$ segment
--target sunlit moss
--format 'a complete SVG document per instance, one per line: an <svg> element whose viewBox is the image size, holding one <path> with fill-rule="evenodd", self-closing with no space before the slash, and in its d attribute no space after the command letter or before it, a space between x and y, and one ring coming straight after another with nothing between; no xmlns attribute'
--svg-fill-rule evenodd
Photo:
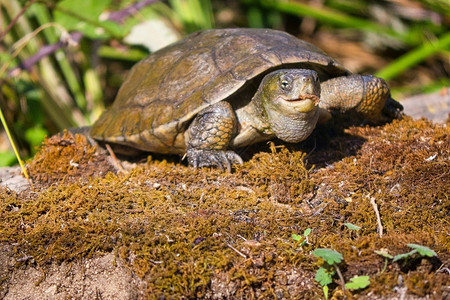
<svg viewBox="0 0 450 300"><path fill-rule="evenodd" d="M416 268L424 268L427 260L419 260L405 265L392 263L382 272L386 260L373 252L385 247L393 255L408 252L407 242L425 245L436 251L442 263L448 264L450 257L448 210L450 136L449 127L408 119L377 127L350 127L341 135L332 138L326 147L318 147L306 154L295 147L271 146L269 150L258 153L230 174L207 168L195 170L177 163L150 159L126 174L115 174L111 171L91 172L106 164L82 138L65 138L46 143L29 165L35 184L44 183L42 192L17 194L0 189L0 242L16 243L18 257L30 256L44 269L47 263L65 261L115 251L133 272L145 281L147 295L195 298L207 297L218 291L221 282L234 297L272 298L281 295L288 298L300 295L316 299L323 295L321 288L313 279L318 263L309 253L317 247L334 248L344 255L343 273L346 280L356 275L370 275L372 285L358 293L391 296L401 274L409 292L418 295L441 295L450 282L448 275L437 273L433 265L424 272L416 272ZM371 197L375 198L381 215L384 232L382 239L378 236L376 218L370 202ZM290 236L294 233L301 235L306 228L313 229L304 248ZM323 162L325 157L331 161L328 167L313 167L314 162ZM354 232L343 226L347 222L360 226L361 230ZM353 149L345 148L352 140L359 141ZM332 289L338 290L340 285L332 285Z"/></svg>

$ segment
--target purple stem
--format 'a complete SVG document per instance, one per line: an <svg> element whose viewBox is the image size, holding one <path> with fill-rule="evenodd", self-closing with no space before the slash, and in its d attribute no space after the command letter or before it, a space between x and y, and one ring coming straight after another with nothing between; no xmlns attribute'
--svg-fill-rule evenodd
<svg viewBox="0 0 450 300"><path fill-rule="evenodd" d="M114 12L111 12L108 17L108 20L113 21L117 23L122 23L125 18L133 14L143 8L149 5L159 1L160 0L145 0L138 2L122 10Z"/></svg>
<svg viewBox="0 0 450 300"><path fill-rule="evenodd" d="M60 41L54 44L50 45L43 46L37 53L19 64L19 66L9 71L9 75L11 76L20 70L30 70L32 66L38 62L42 58L51 54L57 50L63 47L67 44L67 41L60 40ZM81 32L75 32L70 34L70 38L73 42L77 43L81 40L82 34Z"/></svg>

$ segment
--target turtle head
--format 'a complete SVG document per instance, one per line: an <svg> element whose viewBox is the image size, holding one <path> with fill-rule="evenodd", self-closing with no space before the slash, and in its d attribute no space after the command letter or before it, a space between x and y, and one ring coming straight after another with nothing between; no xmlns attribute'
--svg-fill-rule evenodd
<svg viewBox="0 0 450 300"><path fill-rule="evenodd" d="M315 127L318 117L318 106L320 98L320 84L318 74L314 70L304 69L281 69L268 74L263 78L256 97L260 96L261 105L268 123L272 132L279 138L284 141L293 143L301 141L307 138Z"/></svg>

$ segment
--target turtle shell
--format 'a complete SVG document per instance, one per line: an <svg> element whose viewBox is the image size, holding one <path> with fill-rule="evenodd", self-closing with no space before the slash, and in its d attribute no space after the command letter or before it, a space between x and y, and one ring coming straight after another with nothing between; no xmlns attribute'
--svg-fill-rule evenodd
<svg viewBox="0 0 450 300"><path fill-rule="evenodd" d="M322 81L332 77L350 74L347 70L317 47L284 32L267 29L217 29L193 33L184 39L152 54L135 65L130 71L120 89L112 106L104 112L91 129L91 135L94 139L108 143L120 144L146 151L162 153L184 153L185 149L184 133L190 122L199 111L212 104L232 98L241 93L236 105L242 106L248 103L256 90L263 75L276 69L287 68L304 68L317 70Z"/></svg>

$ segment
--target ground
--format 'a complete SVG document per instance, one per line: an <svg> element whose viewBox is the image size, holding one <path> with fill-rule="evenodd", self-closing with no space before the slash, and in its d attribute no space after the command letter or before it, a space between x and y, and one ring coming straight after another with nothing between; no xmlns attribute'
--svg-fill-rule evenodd
<svg viewBox="0 0 450 300"><path fill-rule="evenodd" d="M81 136L54 137L46 141L37 155L27 164L33 185L20 191L0 187L0 299L139 299L143 298L226 299L324 299L323 289L315 279L317 270L326 263L311 253L318 248L334 249L343 255L343 261L337 265L346 283L354 276L368 275L371 283L367 288L343 291L341 279L335 274L329 286L329 297L365 299L443 299L450 296L450 228L449 224L450 158L450 130L448 124L435 124L423 119L415 120L407 118L380 126L351 126L346 129L334 123L319 129L306 141L298 145L287 145L276 142L258 145L239 151L246 162L229 173L207 168L193 170L177 157L151 156L132 162L115 162L94 148ZM415 254L395 262L375 252L382 250L393 256L409 252L411 243L427 247L437 254L431 257ZM345 223L359 226L360 230L350 230ZM308 227L311 231L306 240L303 234ZM119 171L118 164L125 170Z"/></svg>

